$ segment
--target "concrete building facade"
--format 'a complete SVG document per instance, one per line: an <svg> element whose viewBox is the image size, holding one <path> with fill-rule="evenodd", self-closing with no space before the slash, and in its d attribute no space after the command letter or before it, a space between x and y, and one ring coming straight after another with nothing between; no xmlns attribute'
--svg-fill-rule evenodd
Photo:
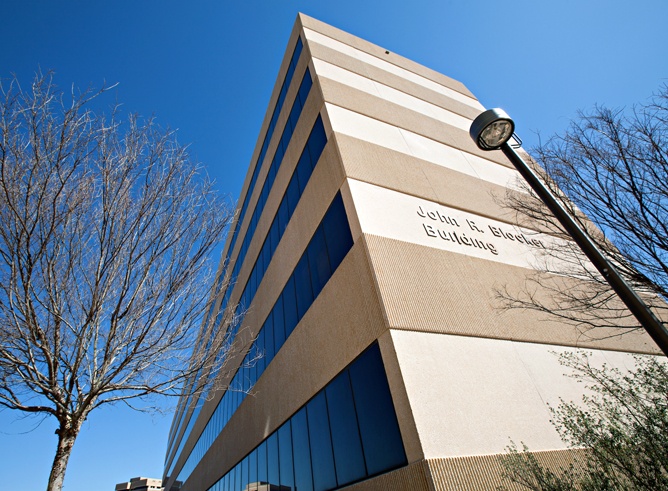
<svg viewBox="0 0 668 491"><path fill-rule="evenodd" d="M270 489L306 491L332 489L494 489L500 480L497 457L512 440L525 443L549 462L566 462L570 454L550 423L549 403L579 398L583 388L565 376L553 353L588 347L594 360L622 368L630 366L630 353L658 353L647 335L635 331L619 338L614 328L586 338L579 330L534 312L501 309L494 295L498 287L519 288L542 259L541 252L554 239L530 224L520 229L498 200L508 192L520 193L517 173L501 152L481 152L467 134L472 120L485 109L463 84L314 19L299 14L292 33L240 198L238 218L225 245L221 270L232 286L217 290L213 313L235 304L245 313L238 337L243 349L232 362L240 368L226 380L234 390L221 391L199 401L186 398L180 404L170 434L165 464L164 489L232 491Z"/></svg>
<svg viewBox="0 0 668 491"><path fill-rule="evenodd" d="M116 484L115 491L163 491L162 482L160 479L149 478L145 477L137 477L129 479L130 481L122 483Z"/></svg>

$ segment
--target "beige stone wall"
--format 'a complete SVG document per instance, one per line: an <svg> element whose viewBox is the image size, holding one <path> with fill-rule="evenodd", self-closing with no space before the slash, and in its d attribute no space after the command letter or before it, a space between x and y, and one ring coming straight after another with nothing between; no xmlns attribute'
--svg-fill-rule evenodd
<svg viewBox="0 0 668 491"><path fill-rule="evenodd" d="M342 488L348 491L402 491L406 490L425 491L487 491L497 489L502 483L508 491L521 491L527 489L502 477L502 467L499 460L499 455L466 457L443 459L429 459L420 461L403 468ZM572 464L576 466L582 465L584 455L580 452L559 450L555 451L534 452L536 459L544 466L557 471L561 468L567 468Z"/></svg>

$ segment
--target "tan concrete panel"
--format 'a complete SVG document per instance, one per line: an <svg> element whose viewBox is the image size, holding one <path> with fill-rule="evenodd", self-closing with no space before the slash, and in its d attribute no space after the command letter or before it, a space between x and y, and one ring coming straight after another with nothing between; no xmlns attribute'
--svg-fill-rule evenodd
<svg viewBox="0 0 668 491"><path fill-rule="evenodd" d="M342 488L347 491L403 491L407 490L416 491L434 491L429 474L429 470L426 461L422 460L415 463L361 482Z"/></svg>
<svg viewBox="0 0 668 491"><path fill-rule="evenodd" d="M427 333L392 330L391 335L404 383L412 408L415 423L426 458L446 458L471 455L485 455L502 453L511 440L525 443L534 451L562 449L567 448L551 422L552 414L550 408L558 405L561 399L579 403L586 390L581 383L569 376L574 371L559 364L558 354L573 352L572 348L533 343ZM607 366L625 372L634 366L635 360L630 354L617 351L589 350L589 360L595 366Z"/></svg>
<svg viewBox="0 0 668 491"><path fill-rule="evenodd" d="M387 101L418 113L468 132L471 125L470 119L450 110L431 103L415 96L353 72L319 59L313 59L313 65L319 78L330 79Z"/></svg>
<svg viewBox="0 0 668 491"><path fill-rule="evenodd" d="M402 491L406 490L451 491L487 491L496 489L502 483L508 491L526 491L524 487L506 480L502 480L502 467L499 460L500 455L487 455L444 459L427 459L379 476L342 488L347 491ZM584 466L584 458L583 451L575 450L556 450L533 453L540 464L555 471L561 468L567 468L572 464L576 466Z"/></svg>
<svg viewBox="0 0 668 491"><path fill-rule="evenodd" d="M313 58L322 60L352 72L414 96L468 118L473 119L479 114L480 110L463 103L445 95L406 79L396 74L390 73L376 66L365 63L360 60L323 45L313 42L309 42L309 49Z"/></svg>
<svg viewBox="0 0 668 491"><path fill-rule="evenodd" d="M481 180L408 155L343 134L336 134L335 139L347 177L352 178L421 198L511 223L515 214L499 206L500 199L507 193L505 188Z"/></svg>
<svg viewBox="0 0 668 491"><path fill-rule="evenodd" d="M428 475L431 479L432 489L436 491L486 491L496 489L502 483L508 491L526 491L524 487L506 480L502 480L502 468L497 454L488 456L477 456L443 459L430 459L426 461L428 468ZM571 450L552 450L554 451L534 452L538 462L547 468L555 470L562 468L567 468L572 464L578 466L583 465L583 452Z"/></svg>
<svg viewBox="0 0 668 491"><path fill-rule="evenodd" d="M510 168L514 168L501 152L485 152L479 149L466 131L441 122L369 94L330 79L319 79L325 101L330 103L410 131L463 151L500 164Z"/></svg>
<svg viewBox="0 0 668 491"><path fill-rule="evenodd" d="M469 96L474 97L471 93L462 83L394 53L386 53L387 50L371 43L300 13L299 16L302 26L308 28L349 45L360 50L425 77L445 86Z"/></svg>
<svg viewBox="0 0 668 491"><path fill-rule="evenodd" d="M368 293L374 290L363 245L359 243L354 246L264 373L254 389L254 395L246 398L192 475L192 480L187 484L195 489L205 489L211 485L303 405L379 336L385 327L376 297ZM235 445L224 444L235 441Z"/></svg>
<svg viewBox="0 0 668 491"><path fill-rule="evenodd" d="M371 261L387 318L391 328L552 344L651 353L657 352L650 338L644 332L602 328L585 334L576 328L557 321L538 312L517 309L505 310L495 292L505 287L512 291L521 291L530 270L431 248L371 235L365 235ZM618 336L623 331L625 336Z"/></svg>

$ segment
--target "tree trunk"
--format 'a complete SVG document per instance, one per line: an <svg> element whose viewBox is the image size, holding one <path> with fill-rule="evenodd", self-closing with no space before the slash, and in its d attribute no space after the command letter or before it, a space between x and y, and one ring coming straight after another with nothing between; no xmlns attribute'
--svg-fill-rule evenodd
<svg viewBox="0 0 668 491"><path fill-rule="evenodd" d="M78 423L62 422L59 429L55 432L58 434L58 444L48 482L47 491L61 491L69 458L75 441L78 435L81 425Z"/></svg>

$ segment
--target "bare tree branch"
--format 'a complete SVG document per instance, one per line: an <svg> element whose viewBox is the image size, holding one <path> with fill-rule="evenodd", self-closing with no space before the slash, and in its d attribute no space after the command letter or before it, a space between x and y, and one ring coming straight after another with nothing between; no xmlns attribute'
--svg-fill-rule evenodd
<svg viewBox="0 0 668 491"><path fill-rule="evenodd" d="M545 182L601 249L617 266L620 272L635 289L640 292L660 318L668 314L668 186L668 88L664 86L648 103L634 107L631 111L613 110L599 106L589 113L581 113L564 135L554 137L532 151ZM606 282L584 262L579 251L565 242L555 242L546 254L560 260L546 263L560 265L554 269L546 269L530 278L523 292L500 290L499 295L509 308L529 308L549 314L580 327L584 335L594 335L592 329L598 327L639 327L627 309L619 302ZM508 194L505 204L515 211L520 223L533 222L559 238L569 239L547 209L528 188L525 193ZM584 279L585 283L574 281L569 279Z"/></svg>
<svg viewBox="0 0 668 491"><path fill-rule="evenodd" d="M233 206L218 196L201 168L193 163L172 132L160 130L152 120L142 122L134 116L123 122L115 109L107 118L89 110L91 100L103 92L84 91L67 102L48 76L37 75L30 91L23 91L16 80L1 88L0 117L0 360L0 407L57 417L59 442L48 489L61 488L69 454L82 424L90 412L101 405L147 398L162 394L178 395L185 387L201 387L197 377L222 370L231 342L213 321L204 322L203 313L212 300L210 287L213 281L209 255L222 239L233 216Z"/></svg>

